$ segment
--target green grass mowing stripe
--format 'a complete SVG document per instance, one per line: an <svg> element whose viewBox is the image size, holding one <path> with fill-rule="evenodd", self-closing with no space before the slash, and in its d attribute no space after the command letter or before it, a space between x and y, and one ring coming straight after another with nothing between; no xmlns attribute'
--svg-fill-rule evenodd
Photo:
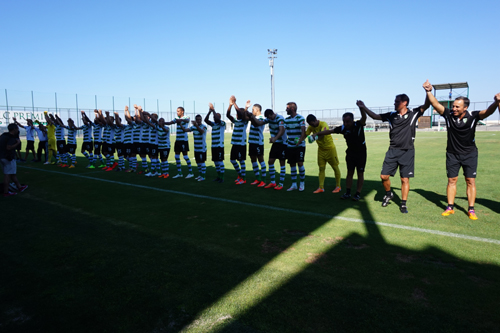
<svg viewBox="0 0 500 333"><path fill-rule="evenodd" d="M126 183L117 181L73 174L68 174L63 172L53 171L35 168L29 168L29 169L65 175L116 184L141 188L150 190L154 190L169 193L194 197L213 200L242 205L244 205L273 210L282 211L290 213L321 217L330 219L333 218L346 221L358 223L364 223L401 229L426 233L444 236L477 241L496 244L500 245L500 240L479 237L455 233L441 231L437 230L427 229L382 222L368 221L361 219L351 218L340 216L335 216L312 212L284 208L272 206L239 201L235 200L197 194L178 191L158 188L142 185Z"/></svg>

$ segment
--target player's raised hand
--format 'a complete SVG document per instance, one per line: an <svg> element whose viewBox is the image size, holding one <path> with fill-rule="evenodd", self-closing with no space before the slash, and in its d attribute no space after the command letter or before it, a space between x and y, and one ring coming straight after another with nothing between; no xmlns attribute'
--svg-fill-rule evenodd
<svg viewBox="0 0 500 333"><path fill-rule="evenodd" d="M494 99L496 102L500 102L500 93L497 93L494 97Z"/></svg>
<svg viewBox="0 0 500 333"><path fill-rule="evenodd" d="M127 111L129 111L129 107L127 106L125 106L124 110Z"/></svg>
<svg viewBox="0 0 500 333"><path fill-rule="evenodd" d="M236 97L233 95L231 96L229 101L230 105L234 105L236 102Z"/></svg>
<svg viewBox="0 0 500 333"><path fill-rule="evenodd" d="M246 106L247 110L251 105L251 101L249 100L247 100L245 108Z"/></svg>
<svg viewBox="0 0 500 333"><path fill-rule="evenodd" d="M138 107L135 103L134 105L134 108L137 109L138 109Z"/></svg>
<svg viewBox="0 0 500 333"><path fill-rule="evenodd" d="M214 108L213 104L211 103L207 104L209 105L209 110L214 111L215 111Z"/></svg>
<svg viewBox="0 0 500 333"><path fill-rule="evenodd" d="M359 108L363 108L366 107L363 101L359 100L358 101L357 99L356 104Z"/></svg>
<svg viewBox="0 0 500 333"><path fill-rule="evenodd" d="M427 81L423 84L423 88L424 88L426 92L431 92L433 88L429 81L430 80L425 80Z"/></svg>
<svg viewBox="0 0 500 333"><path fill-rule="evenodd" d="M196 121L194 120L193 120L190 122L194 125L196 125Z"/></svg>

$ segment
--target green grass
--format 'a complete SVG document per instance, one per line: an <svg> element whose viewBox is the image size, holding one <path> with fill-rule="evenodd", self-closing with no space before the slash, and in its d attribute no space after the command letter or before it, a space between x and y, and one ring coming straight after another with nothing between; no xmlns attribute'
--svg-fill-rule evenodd
<svg viewBox="0 0 500 333"><path fill-rule="evenodd" d="M76 170L28 163L18 169L19 180L30 185L26 193L1 200L0 245L0 332L252 332L398 331L499 331L500 327L498 312L500 265L500 245L374 224L372 221L499 240L500 190L496 184L500 172L498 147L500 140L499 132L477 132L476 139L479 149L477 222L466 217L467 203L463 178L459 181L456 214L447 218L440 215L446 204L446 183L445 162L446 132L417 132L415 178L411 179L411 190L408 203L410 214L402 215L398 208L400 183L397 176L392 181L398 198L387 209L379 206L383 193L378 176L388 144L388 133L367 133L368 159L363 198L360 202L344 201L331 192L335 184L332 170L327 170L326 193L312 194L317 187L316 145L308 145L306 155L306 191L302 193L260 189L249 185L236 186L231 182L236 176L226 155L226 182L222 184L180 179L153 179L131 174L85 169L86 161L81 156ZM345 173L345 142L340 135L335 138L344 179ZM216 176L210 160L207 164L209 179ZM249 158L247 168L248 178L253 179ZM170 174L176 170L171 154ZM226 154L231 150L227 137Z"/></svg>

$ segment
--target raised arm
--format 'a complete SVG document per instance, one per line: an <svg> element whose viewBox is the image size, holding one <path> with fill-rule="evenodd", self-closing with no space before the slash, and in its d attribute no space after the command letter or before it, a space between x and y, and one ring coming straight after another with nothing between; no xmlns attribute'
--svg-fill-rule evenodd
<svg viewBox="0 0 500 333"><path fill-rule="evenodd" d="M209 103L209 110L204 120L204 122L211 126L215 125L209 120L209 117L212 112L214 113L214 118L215 116L215 111L214 107L212 103Z"/></svg>
<svg viewBox="0 0 500 333"><path fill-rule="evenodd" d="M255 115L252 115L254 114L250 112L246 112L247 114L247 116L252 124L253 125L256 127L262 126L266 124L265 123L263 120L260 120L256 119Z"/></svg>
<svg viewBox="0 0 500 333"><path fill-rule="evenodd" d="M197 123L195 119L193 122L192 120L192 124L196 127L198 131L202 134L206 131L200 127Z"/></svg>
<svg viewBox="0 0 500 333"><path fill-rule="evenodd" d="M226 115L227 118L231 120L230 121L234 123L236 121L235 119L231 114L231 110L233 106L234 104L235 106L236 98L233 96L231 96L229 100L229 104Z"/></svg>
<svg viewBox="0 0 500 333"><path fill-rule="evenodd" d="M119 116L118 112L114 112L114 114L115 122L116 126L121 127L123 126L121 122L121 120Z"/></svg>
<svg viewBox="0 0 500 333"><path fill-rule="evenodd" d="M423 85L423 87L426 92L426 97L427 95L426 101L429 101L430 105L432 105L435 110L441 115L445 112L445 107L439 103L439 102L432 93L433 86L430 84L428 80L426 80L426 81Z"/></svg>
<svg viewBox="0 0 500 333"><path fill-rule="evenodd" d="M360 123L363 127L366 123L367 116L366 113L363 109L360 109L361 116L360 121Z"/></svg>
<svg viewBox="0 0 500 333"><path fill-rule="evenodd" d="M485 110L480 111L479 114L479 118L482 120L493 114L496 109L499 108L500 110L500 93L499 93L494 96L494 102Z"/></svg>
<svg viewBox="0 0 500 333"><path fill-rule="evenodd" d="M13 119L14 123L15 124L20 127L24 128L24 126L19 123L15 117L11 118Z"/></svg>
<svg viewBox="0 0 500 333"><path fill-rule="evenodd" d="M53 122L48 115L48 112L46 111L44 111L44 117L47 123L47 124L51 124L51 125L55 124Z"/></svg>
<svg viewBox="0 0 500 333"><path fill-rule="evenodd" d="M381 116L368 109L365 105L363 101L359 100L357 100L356 104L359 108L362 113L364 112L373 119L376 120L382 120Z"/></svg>
<svg viewBox="0 0 500 333"><path fill-rule="evenodd" d="M125 119L129 122L133 122L133 118L131 116L129 111L129 107L127 106L126 105L124 109L124 113Z"/></svg>

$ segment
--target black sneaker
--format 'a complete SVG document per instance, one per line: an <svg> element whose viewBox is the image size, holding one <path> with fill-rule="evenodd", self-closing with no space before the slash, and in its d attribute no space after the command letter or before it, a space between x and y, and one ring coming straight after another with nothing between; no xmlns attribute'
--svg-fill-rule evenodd
<svg viewBox="0 0 500 333"><path fill-rule="evenodd" d="M394 195L392 191L389 196L386 194L383 199L382 203L382 207L386 207L389 203L389 202L393 197Z"/></svg>
<svg viewBox="0 0 500 333"><path fill-rule="evenodd" d="M352 195L345 193L344 193L341 197L341 199L346 200L352 197L350 196Z"/></svg>
<svg viewBox="0 0 500 333"><path fill-rule="evenodd" d="M401 205L400 208L401 213L405 214L409 213L408 212L406 205Z"/></svg>
<svg viewBox="0 0 500 333"><path fill-rule="evenodd" d="M222 183L225 181L222 179L220 179L219 178L218 183Z"/></svg>
<svg viewBox="0 0 500 333"><path fill-rule="evenodd" d="M219 182L220 180L220 179L218 176L217 178L212 181L215 182Z"/></svg>
<svg viewBox="0 0 500 333"><path fill-rule="evenodd" d="M352 198L353 201L359 201L361 197L360 196L359 194L355 194Z"/></svg>

